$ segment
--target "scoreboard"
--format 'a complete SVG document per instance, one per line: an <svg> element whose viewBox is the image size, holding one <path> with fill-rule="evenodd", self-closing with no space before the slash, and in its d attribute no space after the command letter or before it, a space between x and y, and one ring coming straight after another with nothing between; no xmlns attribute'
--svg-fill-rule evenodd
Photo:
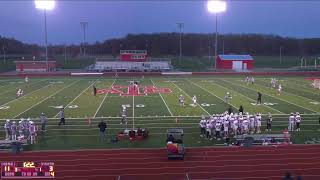
<svg viewBox="0 0 320 180"><path fill-rule="evenodd" d="M1 178L5 179L6 178L54 178L55 176L55 172L54 163L52 162L39 162L27 161L25 162L1 162Z"/></svg>

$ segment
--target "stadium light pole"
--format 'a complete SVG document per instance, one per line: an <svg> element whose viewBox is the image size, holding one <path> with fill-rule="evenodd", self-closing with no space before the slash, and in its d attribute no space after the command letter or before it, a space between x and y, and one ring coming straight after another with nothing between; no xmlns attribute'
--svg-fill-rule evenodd
<svg viewBox="0 0 320 180"><path fill-rule="evenodd" d="M182 28L184 27L184 23L177 23L179 30L180 35L179 36L179 48L180 46L179 50L180 48L179 59L180 63L181 63L182 53Z"/></svg>
<svg viewBox="0 0 320 180"><path fill-rule="evenodd" d="M86 42L86 29L88 25L88 22L80 22L80 24L83 30L83 56L86 56L85 44Z"/></svg>
<svg viewBox="0 0 320 180"><path fill-rule="evenodd" d="M218 47L217 48L218 44L218 14L226 11L227 7L227 5L225 1L223 0L209 0L207 3L207 8L209 12L215 14L216 20L216 26L215 43L215 70L216 68L216 63Z"/></svg>
<svg viewBox="0 0 320 180"><path fill-rule="evenodd" d="M47 34L47 19L46 14L47 10L51 10L54 9L55 5L55 1L53 0L34 0L36 9L39 9L44 10L45 26L45 42L46 58L45 56L46 60L46 71L48 71L49 70L48 65L48 55Z"/></svg>

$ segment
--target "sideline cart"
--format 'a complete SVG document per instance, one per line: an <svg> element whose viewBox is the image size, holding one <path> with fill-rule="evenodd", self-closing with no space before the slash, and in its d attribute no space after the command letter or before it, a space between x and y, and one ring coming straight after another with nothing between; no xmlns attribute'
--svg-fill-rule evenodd
<svg viewBox="0 0 320 180"><path fill-rule="evenodd" d="M184 137L183 129L168 129L167 132L167 151L168 159L179 159L184 160L185 150L183 142L183 135ZM171 140L168 140L169 139Z"/></svg>

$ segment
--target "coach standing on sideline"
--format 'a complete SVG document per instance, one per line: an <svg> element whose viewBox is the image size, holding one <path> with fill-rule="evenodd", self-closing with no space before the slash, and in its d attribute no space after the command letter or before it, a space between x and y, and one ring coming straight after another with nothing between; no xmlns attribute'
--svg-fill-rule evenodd
<svg viewBox="0 0 320 180"><path fill-rule="evenodd" d="M64 108L63 105L59 113L60 119L60 121L58 125L60 126L61 124L65 125L65 117L64 112Z"/></svg>
<svg viewBox="0 0 320 180"><path fill-rule="evenodd" d="M99 134L100 138L100 142L103 142L105 139L105 131L107 127L106 123L102 120L101 121L98 126L99 127L99 131L100 133Z"/></svg>
<svg viewBox="0 0 320 180"><path fill-rule="evenodd" d="M40 116L41 130L43 134L46 130L45 125L46 127L47 119L47 118L43 112L42 112Z"/></svg>

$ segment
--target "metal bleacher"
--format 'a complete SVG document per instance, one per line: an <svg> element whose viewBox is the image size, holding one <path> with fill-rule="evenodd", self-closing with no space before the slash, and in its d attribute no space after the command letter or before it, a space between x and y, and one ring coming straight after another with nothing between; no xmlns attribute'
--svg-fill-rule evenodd
<svg viewBox="0 0 320 180"><path fill-rule="evenodd" d="M156 72L169 71L173 68L172 67L170 63L165 61L153 62L135 62L115 61L96 61L96 63L92 65L87 68L88 71L103 72Z"/></svg>

